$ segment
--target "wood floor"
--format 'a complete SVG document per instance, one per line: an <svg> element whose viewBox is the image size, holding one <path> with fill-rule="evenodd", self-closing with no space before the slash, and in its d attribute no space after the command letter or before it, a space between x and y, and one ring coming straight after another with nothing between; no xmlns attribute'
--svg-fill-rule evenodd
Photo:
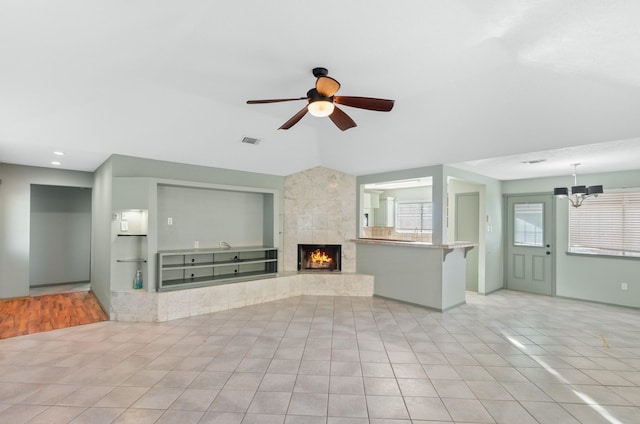
<svg viewBox="0 0 640 424"><path fill-rule="evenodd" d="M0 339L80 325L109 320L92 292L84 291L12 299L0 301Z"/></svg>

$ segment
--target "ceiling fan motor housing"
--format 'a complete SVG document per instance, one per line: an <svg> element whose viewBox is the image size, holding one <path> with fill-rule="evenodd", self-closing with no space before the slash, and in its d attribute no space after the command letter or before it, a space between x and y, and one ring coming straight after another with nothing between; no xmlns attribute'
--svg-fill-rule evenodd
<svg viewBox="0 0 640 424"><path fill-rule="evenodd" d="M334 98L333 96L329 97L323 96L314 88L310 89L307 93L307 97L309 98L309 103L312 103L318 101L325 101L333 103Z"/></svg>

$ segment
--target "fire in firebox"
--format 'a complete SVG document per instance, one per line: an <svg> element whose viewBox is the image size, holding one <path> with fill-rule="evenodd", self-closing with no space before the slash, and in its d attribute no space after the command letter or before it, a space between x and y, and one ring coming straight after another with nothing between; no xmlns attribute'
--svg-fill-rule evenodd
<svg viewBox="0 0 640 424"><path fill-rule="evenodd" d="M298 271L340 271L341 269L340 263L341 259L341 245L300 244L298 246Z"/></svg>
<svg viewBox="0 0 640 424"><path fill-rule="evenodd" d="M310 268L330 268L333 261L333 259L326 254L328 253L324 251L319 248L310 253Z"/></svg>

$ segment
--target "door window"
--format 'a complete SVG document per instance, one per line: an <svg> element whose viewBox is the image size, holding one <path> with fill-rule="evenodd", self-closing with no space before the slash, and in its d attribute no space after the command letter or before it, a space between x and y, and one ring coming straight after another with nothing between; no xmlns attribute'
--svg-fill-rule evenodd
<svg viewBox="0 0 640 424"><path fill-rule="evenodd" d="M544 247L544 203L516 203L514 206L514 220L513 245L517 246Z"/></svg>

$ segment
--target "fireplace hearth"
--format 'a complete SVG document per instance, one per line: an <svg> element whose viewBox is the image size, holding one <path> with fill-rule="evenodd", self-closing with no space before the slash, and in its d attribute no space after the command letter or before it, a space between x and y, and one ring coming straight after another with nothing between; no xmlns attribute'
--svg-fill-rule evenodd
<svg viewBox="0 0 640 424"><path fill-rule="evenodd" d="M341 245L307 244L298 244L298 271L305 272L341 272Z"/></svg>

